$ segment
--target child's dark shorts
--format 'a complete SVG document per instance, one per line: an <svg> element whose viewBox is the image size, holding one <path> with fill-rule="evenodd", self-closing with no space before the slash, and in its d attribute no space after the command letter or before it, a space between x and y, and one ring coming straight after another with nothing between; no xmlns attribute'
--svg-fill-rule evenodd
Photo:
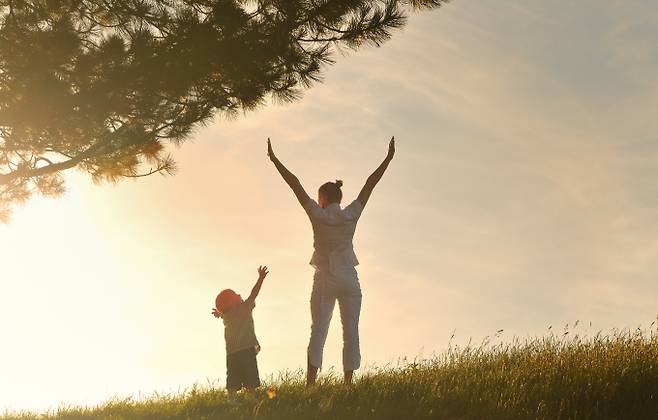
<svg viewBox="0 0 658 420"><path fill-rule="evenodd" d="M260 382L256 356L256 349L254 347L232 353L227 355L227 380L226 389L241 389L242 387L251 388L255 388L260 386Z"/></svg>

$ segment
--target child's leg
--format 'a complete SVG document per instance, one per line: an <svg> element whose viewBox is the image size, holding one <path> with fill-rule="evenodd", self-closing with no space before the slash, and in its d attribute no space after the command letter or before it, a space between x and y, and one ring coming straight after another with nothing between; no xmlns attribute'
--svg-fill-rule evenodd
<svg viewBox="0 0 658 420"><path fill-rule="evenodd" d="M238 390L242 387L242 376L239 353L232 353L227 355L227 369L226 390L228 395L229 401L235 398Z"/></svg>
<svg viewBox="0 0 658 420"><path fill-rule="evenodd" d="M246 389L250 394L254 394L256 389L261 385L260 381L258 368L257 363L257 352L255 348L244 350L243 355L242 365L243 371L243 384Z"/></svg>

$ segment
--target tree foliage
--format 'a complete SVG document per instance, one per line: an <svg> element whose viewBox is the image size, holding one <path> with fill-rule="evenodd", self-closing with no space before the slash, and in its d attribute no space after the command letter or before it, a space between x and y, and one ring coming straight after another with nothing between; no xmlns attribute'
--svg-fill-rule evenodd
<svg viewBox="0 0 658 420"><path fill-rule="evenodd" d="M218 113L230 115L262 105L270 97L284 102L298 99L303 90L321 79L325 67L333 62L336 50L345 47L355 49L365 44L378 45L389 38L393 29L403 27L407 10L439 7L445 0L147 0L44 0L36 1L0 0L0 217L6 215L12 204L26 200L33 194L58 195L64 190L63 170L76 167L89 173L95 181L112 181L158 173L172 173L176 167L165 145L184 141L196 126L207 122Z"/></svg>

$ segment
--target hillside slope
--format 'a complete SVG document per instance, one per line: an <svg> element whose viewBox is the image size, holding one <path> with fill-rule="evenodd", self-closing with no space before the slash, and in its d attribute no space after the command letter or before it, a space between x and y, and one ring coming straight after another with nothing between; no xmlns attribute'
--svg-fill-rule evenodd
<svg viewBox="0 0 658 420"><path fill-rule="evenodd" d="M655 329L647 332L639 329L635 331L615 331L609 334L583 338L566 333L528 340L493 345L488 343L462 348L452 347L445 353L429 360L402 363L398 366L375 369L361 375L352 387L342 386L335 376L326 376L316 387L304 388L301 373L283 375L253 395L243 394L233 401L228 400L223 390L194 388L180 395L158 396L142 401L112 401L98 407L61 409L51 413L6 413L1 419L250 419L451 419L658 419L658 334Z"/></svg>

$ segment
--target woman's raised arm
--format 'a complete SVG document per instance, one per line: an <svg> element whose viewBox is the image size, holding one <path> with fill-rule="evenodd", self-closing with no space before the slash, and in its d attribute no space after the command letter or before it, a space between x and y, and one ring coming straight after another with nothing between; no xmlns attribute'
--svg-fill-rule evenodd
<svg viewBox="0 0 658 420"><path fill-rule="evenodd" d="M281 175L284 180L289 186L293 191L299 202L304 208L310 199L310 198L302 186L300 182L297 177L288 170L278 159L275 155L272 148L271 143L268 137L268 155L270 159L274 164L276 168Z"/></svg>
<svg viewBox="0 0 658 420"><path fill-rule="evenodd" d="M389 144L389 148L387 156L377 169L369 176L364 186L359 194L357 198L364 208L374 188L382 177L387 168L395 153L395 142L394 137L392 137Z"/></svg>

